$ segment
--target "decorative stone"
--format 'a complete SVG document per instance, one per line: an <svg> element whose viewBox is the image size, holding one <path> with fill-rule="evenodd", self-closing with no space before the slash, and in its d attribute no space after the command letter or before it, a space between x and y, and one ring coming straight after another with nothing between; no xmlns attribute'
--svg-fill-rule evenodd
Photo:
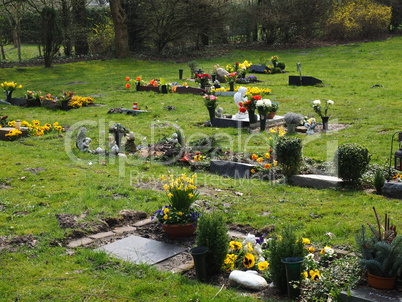
<svg viewBox="0 0 402 302"><path fill-rule="evenodd" d="M382 190L382 194L385 196L393 198L402 199L402 182L394 182L390 181L392 182L386 182L383 187Z"/></svg>
<svg viewBox="0 0 402 302"><path fill-rule="evenodd" d="M226 83L226 79L225 76L229 75L229 72L222 68L218 68L216 71L217 79L220 83Z"/></svg>
<svg viewBox="0 0 402 302"><path fill-rule="evenodd" d="M395 290L380 290L369 287L363 287L359 288L350 290L350 295L348 292L344 291L341 292L339 298L341 302L393 302L391 301L398 302L402 302L402 293Z"/></svg>
<svg viewBox="0 0 402 302"><path fill-rule="evenodd" d="M234 284L250 290L259 291L264 289L268 287L268 284L266 280L255 271L243 271L235 270L230 273L229 277L229 281Z"/></svg>
<svg viewBox="0 0 402 302"><path fill-rule="evenodd" d="M84 127L80 127L82 128L79 128L76 140L76 145L79 150L83 152L88 152L89 150L89 145L91 141L91 139L87 137L86 136L86 128Z"/></svg>

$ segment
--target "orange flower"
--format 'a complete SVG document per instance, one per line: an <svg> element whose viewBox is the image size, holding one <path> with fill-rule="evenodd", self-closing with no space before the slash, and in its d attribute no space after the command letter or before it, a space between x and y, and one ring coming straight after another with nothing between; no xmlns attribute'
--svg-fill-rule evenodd
<svg viewBox="0 0 402 302"><path fill-rule="evenodd" d="M141 77L137 77L136 80L137 81L141 81Z"/></svg>
<svg viewBox="0 0 402 302"><path fill-rule="evenodd" d="M126 89L129 89L131 86L128 82L125 86Z"/></svg>
<svg viewBox="0 0 402 302"><path fill-rule="evenodd" d="M130 81L130 77L126 77L125 79L126 81Z"/></svg>
<svg viewBox="0 0 402 302"><path fill-rule="evenodd" d="M262 157L258 157L260 158L257 158L257 162L261 163L261 161L262 163L264 159Z"/></svg>
<svg viewBox="0 0 402 302"><path fill-rule="evenodd" d="M264 169L268 169L271 168L271 164L265 164L264 167Z"/></svg>
<svg viewBox="0 0 402 302"><path fill-rule="evenodd" d="M252 155L251 159L254 160L258 159L258 155L256 154L252 154Z"/></svg>

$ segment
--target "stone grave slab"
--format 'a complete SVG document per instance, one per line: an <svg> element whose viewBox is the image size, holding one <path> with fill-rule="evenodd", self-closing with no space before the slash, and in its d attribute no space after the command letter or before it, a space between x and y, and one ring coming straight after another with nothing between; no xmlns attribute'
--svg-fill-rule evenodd
<svg viewBox="0 0 402 302"><path fill-rule="evenodd" d="M210 163L210 172L213 173L234 178L250 178L251 173L250 170L255 167L255 165L243 163L227 161L217 160L211 160Z"/></svg>
<svg viewBox="0 0 402 302"><path fill-rule="evenodd" d="M304 187L316 188L323 189L341 187L343 180L337 177L324 175L310 174L306 174L304 175L296 175L292 176L292 180L294 185Z"/></svg>
<svg viewBox="0 0 402 302"><path fill-rule="evenodd" d="M248 117L247 117L243 119L237 119L234 114L232 117L228 118L219 118L215 117L213 123L213 127L222 128L238 128L249 127L250 123ZM284 124L284 117L282 116L277 115L272 119L267 119L266 124L267 127L273 126L277 126L281 124ZM259 122L255 124L255 127L259 127Z"/></svg>
<svg viewBox="0 0 402 302"><path fill-rule="evenodd" d="M117 258L138 264L142 263L151 264L155 264L159 262L183 252L187 248L176 245L169 244L137 236L130 236L106 245L95 250L100 251L104 251L110 255Z"/></svg>
<svg viewBox="0 0 402 302"><path fill-rule="evenodd" d="M339 297L341 302L402 302L402 293L395 290L391 291L383 290L379 290L372 288L368 287L359 288L351 290L349 296L347 292L343 291L341 292Z"/></svg>
<svg viewBox="0 0 402 302"><path fill-rule="evenodd" d="M127 109L122 108L121 110L123 114L124 113L131 115L137 115L142 113L146 113L150 111L145 110L141 110Z"/></svg>

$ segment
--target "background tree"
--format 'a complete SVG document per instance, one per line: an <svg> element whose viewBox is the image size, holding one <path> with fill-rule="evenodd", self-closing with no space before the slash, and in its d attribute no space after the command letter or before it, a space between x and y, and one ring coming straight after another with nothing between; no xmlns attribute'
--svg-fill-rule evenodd
<svg viewBox="0 0 402 302"><path fill-rule="evenodd" d="M72 0L72 16L74 16L73 28L75 53L77 55L86 55L89 53L88 34L87 28L86 26L87 22L87 18L86 1L84 0ZM69 20L65 21L68 22Z"/></svg>
<svg viewBox="0 0 402 302"><path fill-rule="evenodd" d="M111 15L113 20L115 34L115 38L116 58L125 58L130 56L128 38L127 21L127 16L121 4L120 0L109 0L110 6Z"/></svg>
<svg viewBox="0 0 402 302"><path fill-rule="evenodd" d="M45 7L42 11L41 15L42 23L42 42L44 50L44 63L47 68L52 66L53 59L56 54L59 50L62 40L62 36L60 27L57 18L57 14L55 9L50 7Z"/></svg>

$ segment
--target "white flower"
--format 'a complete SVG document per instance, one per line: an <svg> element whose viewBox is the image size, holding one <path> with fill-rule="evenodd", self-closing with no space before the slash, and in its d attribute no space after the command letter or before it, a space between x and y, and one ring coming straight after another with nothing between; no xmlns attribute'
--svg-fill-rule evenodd
<svg viewBox="0 0 402 302"><path fill-rule="evenodd" d="M243 245L245 245L250 242L251 243L254 245L255 243L256 245L256 239L255 235L251 234L247 234L247 237L246 235L244 242L243 240Z"/></svg>
<svg viewBox="0 0 402 302"><path fill-rule="evenodd" d="M312 102L314 103L312 104L317 105L321 105L321 101L320 100L316 100Z"/></svg>
<svg viewBox="0 0 402 302"><path fill-rule="evenodd" d="M262 100L265 106L268 107L272 106L272 103L270 99L264 99Z"/></svg>
<svg viewBox="0 0 402 302"><path fill-rule="evenodd" d="M261 255L262 253L263 252L260 244L255 244L254 249L257 254L258 252L258 255Z"/></svg>
<svg viewBox="0 0 402 302"><path fill-rule="evenodd" d="M304 257L307 259L314 260L314 254L313 253L310 253Z"/></svg>
<svg viewBox="0 0 402 302"><path fill-rule="evenodd" d="M264 104L263 100L258 100L256 103L256 107L260 107L264 106Z"/></svg>
<svg viewBox="0 0 402 302"><path fill-rule="evenodd" d="M328 100L327 103L328 105L332 105L335 103L331 100Z"/></svg>

